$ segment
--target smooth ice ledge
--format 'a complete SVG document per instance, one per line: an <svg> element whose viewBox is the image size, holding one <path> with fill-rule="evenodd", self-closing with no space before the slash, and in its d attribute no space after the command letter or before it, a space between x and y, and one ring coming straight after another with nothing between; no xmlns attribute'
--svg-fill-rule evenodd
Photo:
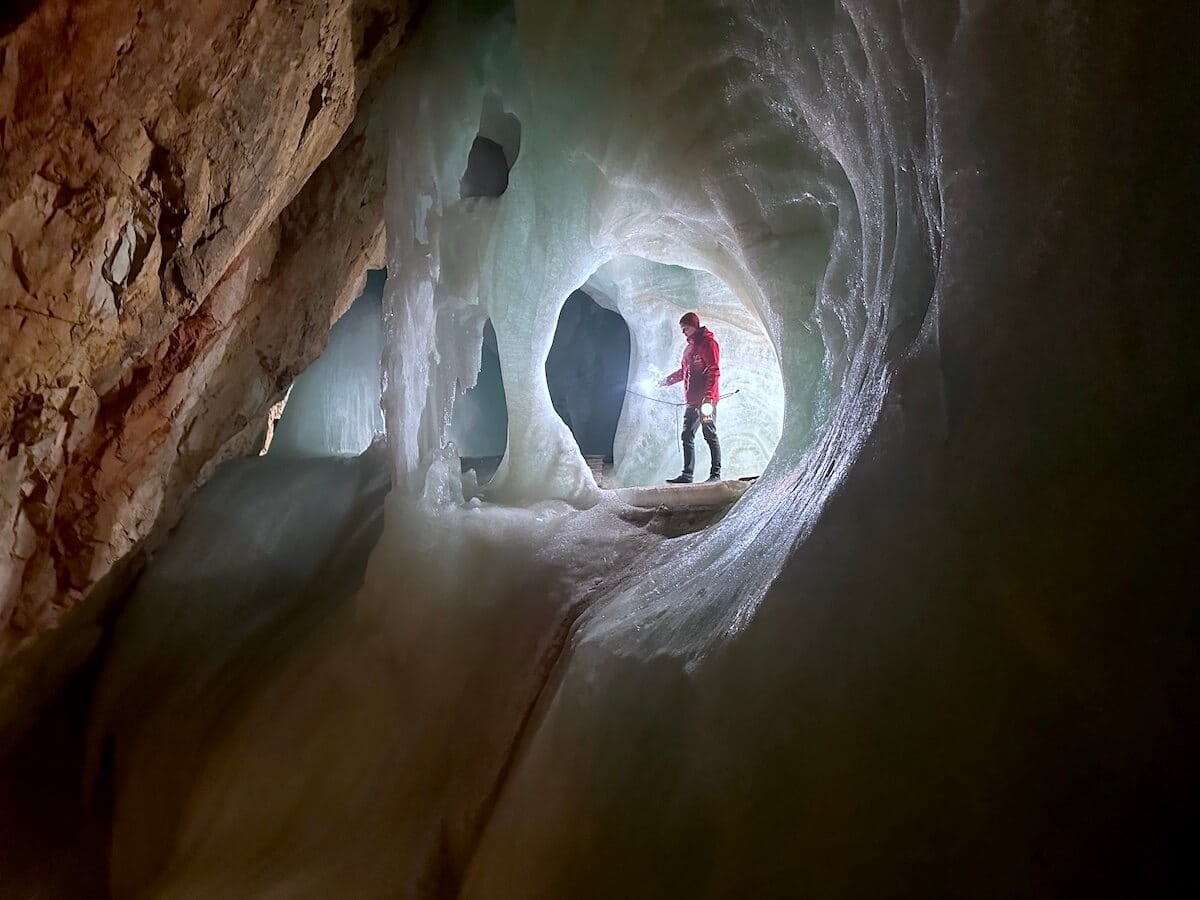
<svg viewBox="0 0 1200 900"><path fill-rule="evenodd" d="M643 508L683 508L714 507L733 504L750 488L750 481L733 481L703 482L688 484L627 488L618 489L613 492L617 499L632 506Z"/></svg>

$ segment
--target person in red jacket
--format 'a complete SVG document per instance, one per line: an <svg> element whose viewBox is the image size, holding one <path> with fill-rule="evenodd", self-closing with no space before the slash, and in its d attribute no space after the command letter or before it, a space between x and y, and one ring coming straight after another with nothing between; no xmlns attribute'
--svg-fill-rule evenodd
<svg viewBox="0 0 1200 900"><path fill-rule="evenodd" d="M662 388L683 381L686 406L681 437L683 446L683 470L679 476L667 481L674 484L692 483L693 477L695 452L694 438L698 425L702 428L704 438L710 451L711 465L708 481L720 481L721 453L715 422L715 412L719 395L719 345L711 331L701 325L696 312L687 312L680 320L681 330L688 342L684 351L680 368L659 383Z"/></svg>

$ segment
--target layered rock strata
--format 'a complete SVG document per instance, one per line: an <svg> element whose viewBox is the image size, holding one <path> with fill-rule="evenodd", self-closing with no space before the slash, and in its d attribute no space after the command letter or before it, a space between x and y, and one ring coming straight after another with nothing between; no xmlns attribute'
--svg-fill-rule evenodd
<svg viewBox="0 0 1200 900"><path fill-rule="evenodd" d="M119 558L174 520L186 495L222 460L251 450L265 428L267 411L297 372L320 352L330 323L350 304L369 262L382 258L383 146L373 134L369 82L397 47L421 3L349 0L307 5L260 0L46 2L20 5L0 18L0 384L0 656L56 623Z"/></svg>

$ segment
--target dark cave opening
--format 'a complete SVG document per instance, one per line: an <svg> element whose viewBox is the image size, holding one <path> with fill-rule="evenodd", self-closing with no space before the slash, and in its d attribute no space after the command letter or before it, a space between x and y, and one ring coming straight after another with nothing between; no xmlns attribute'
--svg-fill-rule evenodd
<svg viewBox="0 0 1200 900"><path fill-rule="evenodd" d="M521 140L521 127L519 119L513 114L505 111L502 99L494 92L484 96L479 131L469 151L467 166L460 181L460 198L499 197L507 190L510 172L518 157Z"/></svg>
<svg viewBox="0 0 1200 900"><path fill-rule="evenodd" d="M600 305L581 289L570 295L561 309L552 345L545 364L547 383L554 409L572 432L581 452L595 471L601 463L612 464L615 437L627 390L631 347L630 329L621 315Z"/></svg>

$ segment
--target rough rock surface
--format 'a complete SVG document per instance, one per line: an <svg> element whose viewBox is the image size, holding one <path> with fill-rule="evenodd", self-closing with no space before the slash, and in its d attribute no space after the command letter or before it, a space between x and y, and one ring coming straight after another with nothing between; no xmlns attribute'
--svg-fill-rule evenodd
<svg viewBox="0 0 1200 900"><path fill-rule="evenodd" d="M0 360L0 656L57 622L120 557L173 521L185 497L221 459L250 450L265 428L267 410L298 371L320 351L330 324L349 304L369 262L381 258L384 153L373 131L368 82L397 47L421 1L339 0L307 5L273 0L98 0L86 4L48 0L20 4L0 15Z"/></svg>

